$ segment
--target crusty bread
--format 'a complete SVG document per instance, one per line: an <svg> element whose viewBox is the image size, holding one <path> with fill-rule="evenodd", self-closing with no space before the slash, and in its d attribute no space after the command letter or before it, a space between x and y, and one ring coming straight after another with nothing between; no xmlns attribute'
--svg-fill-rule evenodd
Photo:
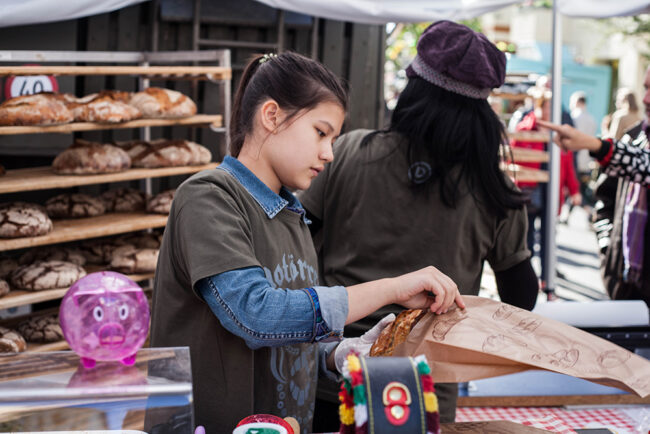
<svg viewBox="0 0 650 434"><path fill-rule="evenodd" d="M53 229L53 223L47 215L45 208L40 205L22 202L0 203L0 238L12 238L37 236L46 234Z"/></svg>
<svg viewBox="0 0 650 434"><path fill-rule="evenodd" d="M132 245L126 245L116 248L113 252L110 265L113 270L125 273L147 273L155 271L159 251L158 249L138 248Z"/></svg>
<svg viewBox="0 0 650 434"><path fill-rule="evenodd" d="M175 140L161 139L148 142L140 140L136 140L124 142L116 142L115 145L126 151L131 158L133 167L155 168L162 167L172 167L190 165L199 165L209 163L212 157L211 152L205 147L197 143L180 139Z"/></svg>
<svg viewBox="0 0 650 434"><path fill-rule="evenodd" d="M62 124L72 122L74 118L72 114L64 102L58 94L50 93L39 93L39 94L19 96L5 101L0 105L0 125L4 126L37 125L47 125Z"/></svg>
<svg viewBox="0 0 650 434"><path fill-rule="evenodd" d="M146 205L146 211L149 213L166 214L170 214L171 206L175 192L175 189L171 189L160 193L153 197L148 199Z"/></svg>
<svg viewBox="0 0 650 434"><path fill-rule="evenodd" d="M102 91L101 93L88 95L82 98L75 98L67 95L67 107L72 113L76 122L83 122L118 123L137 119L142 116L140 111L135 107L127 103L132 95L128 92L114 91Z"/></svg>
<svg viewBox="0 0 650 434"><path fill-rule="evenodd" d="M97 197L79 193L63 193L51 198L46 201L45 207L50 218L81 218L101 215L105 213L105 208L104 201Z"/></svg>
<svg viewBox="0 0 650 434"><path fill-rule="evenodd" d="M58 155L53 162L52 166L55 172L59 174L68 174L72 175L89 174L111 173L123 171L131 167L131 160L127 153L118 147L108 144L104 144L82 140L76 140L73 145Z"/></svg>
<svg viewBox="0 0 650 434"><path fill-rule="evenodd" d="M146 205L147 194L138 190L130 188L120 188L107 191L102 194L100 198L104 201L106 212L135 212L144 210Z"/></svg>
<svg viewBox="0 0 650 434"><path fill-rule="evenodd" d="M385 328L372 346L369 354L371 357L378 356L392 356L396 346L406 341L408 335L412 329L427 312L421 309L412 309L401 312L397 317L395 321Z"/></svg>
<svg viewBox="0 0 650 434"><path fill-rule="evenodd" d="M85 276L86 272L82 267L70 262L52 260L48 261L36 262L32 264L19 267L11 274L10 279L12 288L22 289L36 291L69 287L80 278Z"/></svg>
<svg viewBox="0 0 650 434"><path fill-rule="evenodd" d="M130 104L138 109L145 118L177 118L195 115L197 110L195 103L190 98L179 92L173 90L153 87L140 92L135 93L130 100Z"/></svg>
<svg viewBox="0 0 650 434"><path fill-rule="evenodd" d="M24 339L17 331L0 326L0 353L16 353L20 352L25 351L27 347L26 343Z"/></svg>

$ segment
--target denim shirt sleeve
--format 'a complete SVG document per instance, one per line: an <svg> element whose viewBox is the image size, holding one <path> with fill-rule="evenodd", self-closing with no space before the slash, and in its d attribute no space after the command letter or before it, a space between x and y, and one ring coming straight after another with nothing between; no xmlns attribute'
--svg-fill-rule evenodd
<svg viewBox="0 0 650 434"><path fill-rule="evenodd" d="M267 346L280 346L304 342L323 342L341 339L348 310L347 290L343 287L318 287L295 290L275 288L269 283L261 267L248 267L222 273L202 279L196 283L196 288L223 326L232 333L242 338L250 348L255 349Z"/></svg>

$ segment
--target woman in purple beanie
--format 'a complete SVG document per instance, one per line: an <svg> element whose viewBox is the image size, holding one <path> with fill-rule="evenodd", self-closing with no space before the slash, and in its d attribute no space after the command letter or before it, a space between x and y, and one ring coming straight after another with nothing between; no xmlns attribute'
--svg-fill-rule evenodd
<svg viewBox="0 0 650 434"><path fill-rule="evenodd" d="M428 27L418 41L416 57L406 71L410 80L399 98L389 128L379 131L357 130L341 136L334 146L334 160L299 198L313 223L312 231L319 253L321 280L328 285L345 285L398 275L417 266L433 265L452 278L463 294L478 295L484 263L486 259L494 272L501 301L526 309L533 309L537 297L538 285L526 244L527 222L525 199L499 167L499 148L507 142L504 128L487 101L490 90L504 83L506 58L485 36L457 23L442 20ZM454 422L457 391L456 384L436 384L436 390L440 403L441 422ZM345 335L360 335L389 312L399 312L402 308L390 306L346 328Z"/></svg>

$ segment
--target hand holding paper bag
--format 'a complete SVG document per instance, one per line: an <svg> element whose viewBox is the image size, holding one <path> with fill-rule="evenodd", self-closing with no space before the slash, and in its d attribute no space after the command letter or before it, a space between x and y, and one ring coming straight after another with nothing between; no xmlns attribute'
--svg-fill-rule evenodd
<svg viewBox="0 0 650 434"><path fill-rule="evenodd" d="M650 362L612 343L566 324L506 304L475 296L464 296L467 308L463 310L456 308L443 315L426 314L412 330L406 341L395 348L394 356L411 356L425 354L432 368L433 376L436 382L461 382L513 373L531 369L543 369L569 375L632 392L642 397L650 396Z"/></svg>

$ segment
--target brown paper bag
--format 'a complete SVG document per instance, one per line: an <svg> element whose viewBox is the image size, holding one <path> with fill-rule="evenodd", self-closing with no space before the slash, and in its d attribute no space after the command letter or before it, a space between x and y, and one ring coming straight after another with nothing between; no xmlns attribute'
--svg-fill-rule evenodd
<svg viewBox="0 0 650 434"><path fill-rule="evenodd" d="M650 362L610 342L566 324L502 303L476 296L463 296L467 307L464 311L456 308L443 315L428 314L413 328L406 341L396 347L394 356L411 356L425 354L431 366L434 382L461 382L503 375L531 369L543 369L581 378L608 386L616 387L644 397L650 395Z"/></svg>

